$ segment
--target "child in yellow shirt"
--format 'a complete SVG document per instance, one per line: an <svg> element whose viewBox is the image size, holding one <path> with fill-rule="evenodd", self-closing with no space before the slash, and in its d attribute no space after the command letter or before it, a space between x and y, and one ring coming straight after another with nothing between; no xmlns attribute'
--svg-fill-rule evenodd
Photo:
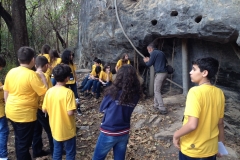
<svg viewBox="0 0 240 160"><path fill-rule="evenodd" d="M5 115L4 93L3 90L3 85L0 81L0 159L5 159L7 160L8 153L7 150L7 146L9 130L7 122L7 119ZM6 61L1 56L0 59L0 70L2 70L2 68L6 66Z"/></svg>
<svg viewBox="0 0 240 160"><path fill-rule="evenodd" d="M100 96L100 94L101 86L105 86L107 87L111 85L112 81L112 75L110 65L106 64L104 67L103 71L101 71L99 77L99 81L94 81L93 83L93 87L92 92L95 93L96 93L96 98L97 100Z"/></svg>
<svg viewBox="0 0 240 160"><path fill-rule="evenodd" d="M119 60L118 61L115 68L116 72L122 67L122 65L126 64L130 64L130 62L128 58L129 58L127 53L124 53L121 59Z"/></svg>
<svg viewBox="0 0 240 160"><path fill-rule="evenodd" d="M44 95L47 90L47 88L41 80L42 76L35 73L32 69L35 64L35 53L33 49L29 47L22 47L18 50L17 55L20 65L20 66L12 69L7 73L4 86L4 96L6 104L5 112L7 117L10 121L14 129L15 141L15 149L17 160L32 160L31 156L29 152L29 148L31 147L33 136L34 129L37 118L37 114L39 96Z"/></svg>
<svg viewBox="0 0 240 160"><path fill-rule="evenodd" d="M42 112L42 104L44 96L41 96L39 102L39 107L37 113L37 122L36 122L34 131L32 147L33 154L33 158L45 156L49 154L49 152L43 150L42 135L42 131L43 127L44 129L47 134L49 140L49 144L51 153L53 153L53 139L49 123L49 117ZM49 89L50 87L51 89L52 85L49 75L48 77L45 72L46 72L48 68L48 63L49 65L47 58L44 56L38 56L35 61L36 73L45 77L46 79L46 83Z"/></svg>
<svg viewBox="0 0 240 160"><path fill-rule="evenodd" d="M75 98L73 91L65 87L66 83L68 82L71 71L71 68L67 65L62 64L58 64L53 70L54 77L57 82L55 86L49 89L45 95L43 103L42 110L49 115L49 121L52 134L53 138L54 148L53 155L53 159L62 159L63 145L66 151L66 159L72 160L75 159L76 151L76 129L75 118L74 113L76 109L76 105Z"/></svg>

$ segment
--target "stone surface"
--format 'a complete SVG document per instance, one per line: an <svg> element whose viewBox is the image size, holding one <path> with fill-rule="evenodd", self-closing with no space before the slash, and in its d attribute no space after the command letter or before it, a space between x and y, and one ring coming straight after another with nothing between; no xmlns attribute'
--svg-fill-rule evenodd
<svg viewBox="0 0 240 160"><path fill-rule="evenodd" d="M220 60L220 67L218 77L217 84L226 87L230 87L240 90L240 84L239 59L232 48L232 44L236 44L240 45L240 39L239 35L240 31L240 0L234 0L229 1L223 0L210 0L206 1L184 0L173 1L159 0L117 0L118 11L121 22L126 33L133 43L144 56L149 56L146 49L147 45L158 38L164 38L163 50L169 62L175 69L173 76L173 81L182 85L182 63L188 63L189 71L191 68L191 61L204 56L211 56ZM104 63L110 63L114 68L116 63L124 53L128 53L132 64L134 57L134 52L133 48L125 37L117 21L113 0L81 0L81 7L79 19L79 37L76 57L79 61L78 63L80 68L90 68L94 57L101 58ZM188 38L188 49L189 53L188 62L182 62L181 38ZM139 58L140 68L142 74L144 64L141 57ZM147 77L143 77L145 82Z"/></svg>

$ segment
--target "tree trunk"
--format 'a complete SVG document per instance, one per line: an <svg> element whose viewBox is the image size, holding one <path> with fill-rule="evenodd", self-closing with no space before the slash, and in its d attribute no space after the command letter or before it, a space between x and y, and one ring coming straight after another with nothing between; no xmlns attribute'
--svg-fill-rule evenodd
<svg viewBox="0 0 240 160"><path fill-rule="evenodd" d="M23 46L28 46L29 44L27 31L26 18L26 9L25 0L12 0L12 17L3 7L1 2L0 5L0 15L4 20L5 21L12 36L14 47L15 54L17 54L18 49ZM16 64L18 64L18 62L16 59Z"/></svg>
<svg viewBox="0 0 240 160"><path fill-rule="evenodd" d="M25 0L12 0L12 18L13 24L11 32L10 30L13 40L14 46L14 50L17 55L17 53L18 49L23 46L27 46L29 45L28 36L26 21L26 9Z"/></svg>

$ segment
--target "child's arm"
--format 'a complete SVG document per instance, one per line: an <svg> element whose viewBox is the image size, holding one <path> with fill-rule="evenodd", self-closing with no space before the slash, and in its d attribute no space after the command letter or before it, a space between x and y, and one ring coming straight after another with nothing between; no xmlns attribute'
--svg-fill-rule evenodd
<svg viewBox="0 0 240 160"><path fill-rule="evenodd" d="M220 118L218 124L219 134L218 139L219 143L220 141L224 144L225 139L224 138L224 123L223 118Z"/></svg>
<svg viewBox="0 0 240 160"><path fill-rule="evenodd" d="M193 131L197 128L198 124L198 118L190 116L188 116L188 122L178 130L174 133L173 140L174 146L180 149L179 143L180 141L180 137L181 137Z"/></svg>
<svg viewBox="0 0 240 160"><path fill-rule="evenodd" d="M74 115L75 111L76 110L71 110L69 111L68 112L69 117L70 116Z"/></svg>
<svg viewBox="0 0 240 160"><path fill-rule="evenodd" d="M48 86L46 78L42 71L38 70L36 72L40 77L44 85L48 88Z"/></svg>
<svg viewBox="0 0 240 160"><path fill-rule="evenodd" d="M4 98L5 104L7 101L8 95L8 91L5 91L4 89Z"/></svg>

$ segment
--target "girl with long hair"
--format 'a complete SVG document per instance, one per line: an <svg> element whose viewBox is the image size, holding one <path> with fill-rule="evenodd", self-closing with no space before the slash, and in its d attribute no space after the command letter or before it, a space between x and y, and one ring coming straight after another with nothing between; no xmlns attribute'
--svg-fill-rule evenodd
<svg viewBox="0 0 240 160"><path fill-rule="evenodd" d="M129 58L127 53L124 53L121 59L119 60L118 61L115 68L116 72L125 64L130 64L130 62L128 58Z"/></svg>
<svg viewBox="0 0 240 160"><path fill-rule="evenodd" d="M50 63L50 57L49 53L51 48L48 44L44 44L41 49L41 54L39 55L46 57L49 63ZM50 70L52 70L51 66L48 66L48 68L46 72L46 75L50 77L52 71Z"/></svg>
<svg viewBox="0 0 240 160"><path fill-rule="evenodd" d="M114 159L123 160L125 159L126 150L128 142L129 137L130 123L131 116L133 111L139 100L140 96L140 83L137 76L135 68L130 65L125 65L120 68L112 85L105 89L105 95L102 102L100 106L100 112L104 112L104 116L100 128L100 132L93 156L93 160L103 160L113 147Z"/></svg>
<svg viewBox="0 0 240 160"><path fill-rule="evenodd" d="M62 59L61 63L69 65L70 69L71 67L71 72L68 82L66 83L66 87L69 88L69 86L74 93L77 103L77 111L78 115L81 115L82 114L80 108L79 97L77 91L76 79L76 75L75 70L76 72L76 66L73 62L73 54L70 50L66 49L67 50L64 50L61 56L61 61Z"/></svg>
<svg viewBox="0 0 240 160"><path fill-rule="evenodd" d="M53 69L56 65L61 63L61 59L59 55L57 50L53 49L54 50L50 50L49 57L50 55L50 63L49 63L51 68ZM53 75L51 72L51 80L54 87L56 84L56 80L55 80Z"/></svg>

